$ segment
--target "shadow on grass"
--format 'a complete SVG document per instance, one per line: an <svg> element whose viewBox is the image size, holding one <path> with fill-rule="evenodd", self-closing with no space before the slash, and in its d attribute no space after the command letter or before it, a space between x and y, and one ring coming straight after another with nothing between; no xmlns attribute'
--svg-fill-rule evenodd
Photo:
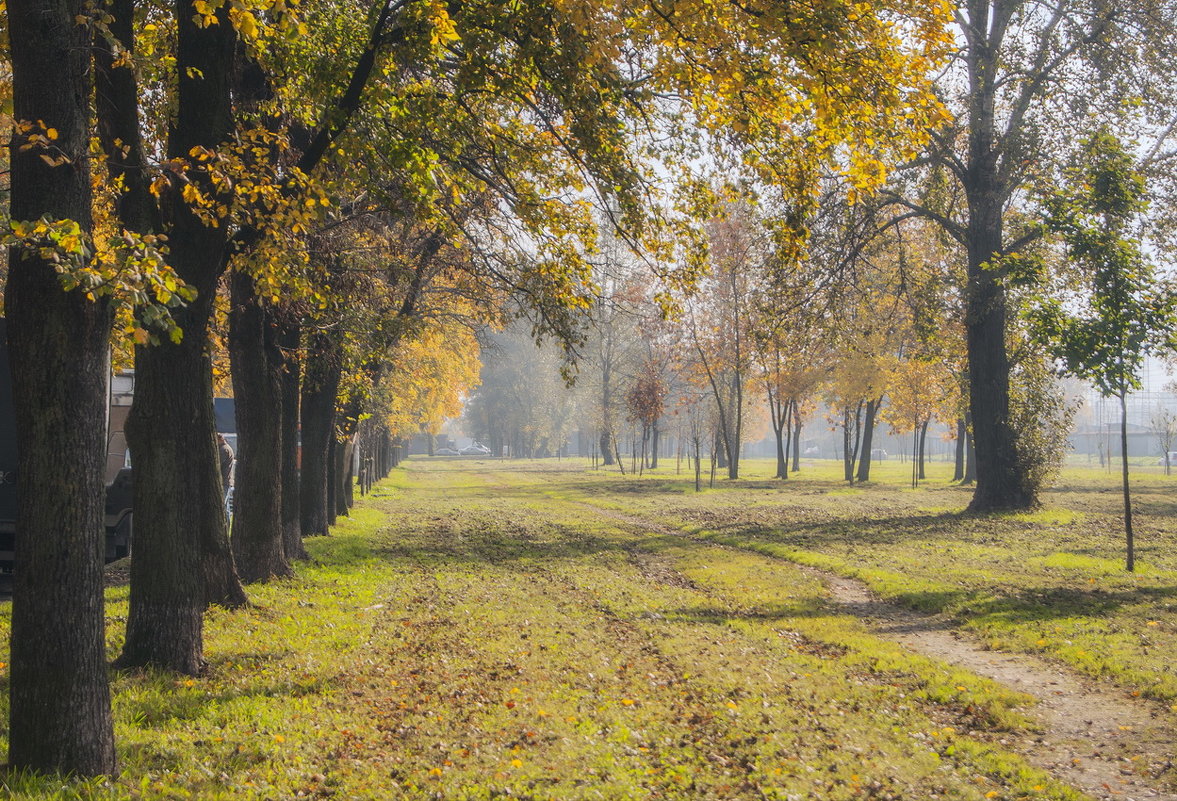
<svg viewBox="0 0 1177 801"><path fill-rule="evenodd" d="M942 512L934 514L917 513L854 519L831 518L818 520L796 521L785 520L766 528L762 523L725 519L723 513L703 515L699 521L711 537L737 536L751 537L764 542L809 549L817 549L824 545L885 545L914 540L942 540L947 529L983 519L961 512Z"/></svg>
<svg viewBox="0 0 1177 801"><path fill-rule="evenodd" d="M783 624L792 619L803 619L824 618L838 615L839 611L825 599L819 596L810 596L791 603L741 609L716 605L694 606L660 610L659 614L671 621L715 625L725 625L732 621L738 620L772 624L777 623Z"/></svg>
<svg viewBox="0 0 1177 801"><path fill-rule="evenodd" d="M176 686L179 681L174 675L148 671L131 671L127 673L132 682L141 686L136 689L118 694L123 697L120 714L139 728L154 728L175 720L197 720L216 708L232 702L254 699L291 698L323 694L331 689L334 682L325 678L297 681L272 680L268 682L250 681L247 686L230 686L215 690L210 689L213 683L202 679L195 680L191 687ZM228 673L236 662L259 661L259 654L225 655L209 662L209 672L213 675ZM274 655L266 654L264 660L279 663L289 654Z"/></svg>
<svg viewBox="0 0 1177 801"><path fill-rule="evenodd" d="M418 532L403 542L393 542L360 534L315 538L310 566L347 574L370 570L375 567L392 568L419 567L423 564L465 566L480 564L500 566L516 563L522 568L529 563L579 559L605 553L623 553L633 546L623 542L565 530L551 539L540 540L521 532L513 532L476 530L457 533L439 530Z"/></svg>
<svg viewBox="0 0 1177 801"><path fill-rule="evenodd" d="M412 543L373 545L373 553L384 561L394 564L412 565L444 563L454 565L466 565L477 563L500 566L516 563L522 566L528 563L578 559L605 553L625 553L628 549L624 542L589 536L580 536L542 541L479 536L463 536L460 541L452 542Z"/></svg>

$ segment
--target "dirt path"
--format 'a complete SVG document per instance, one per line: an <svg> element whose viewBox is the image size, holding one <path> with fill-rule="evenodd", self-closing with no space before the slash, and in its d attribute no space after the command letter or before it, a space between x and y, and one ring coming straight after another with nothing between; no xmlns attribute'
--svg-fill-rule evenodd
<svg viewBox="0 0 1177 801"><path fill-rule="evenodd" d="M796 568L822 579L834 600L847 612L863 620L879 636L897 642L915 652L987 677L1039 700L1023 712L1041 723L1042 733L1031 736L1010 735L1000 741L1003 746L1021 754L1027 761L1094 797L1122 801L1149 799L1177 800L1158 777L1171 766L1176 745L1156 703L1132 698L1122 690L1110 689L1045 660L1029 655L987 650L953 630L945 618L913 612L878 598L860 581L797 564ZM663 535L684 536L681 531L639 517L583 503L601 515Z"/></svg>
<svg viewBox="0 0 1177 801"><path fill-rule="evenodd" d="M1164 729L1155 704L1134 700L1122 691L1110 690L1034 656L986 650L951 630L943 619L906 610L875 597L862 582L801 566L804 571L823 578L833 597L846 611L866 621L878 635L897 642L914 651L992 679L1038 699L1038 703L1024 712L1040 721L1043 731L1037 738L1002 740L1004 745L1020 752L1033 764L1100 799L1177 799L1175 794L1165 791L1154 776L1168 767L1173 754L1172 734Z"/></svg>

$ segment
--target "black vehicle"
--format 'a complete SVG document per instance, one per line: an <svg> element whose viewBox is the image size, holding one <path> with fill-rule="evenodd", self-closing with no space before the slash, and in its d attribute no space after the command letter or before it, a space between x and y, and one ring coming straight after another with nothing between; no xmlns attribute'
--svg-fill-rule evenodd
<svg viewBox="0 0 1177 801"><path fill-rule="evenodd" d="M132 533L132 477L123 430L133 390L133 374L112 375L109 389L104 532L95 536L105 536L105 555L107 563L130 554ZM15 529L19 484L15 418L11 378L6 342L6 321L0 317L0 586L9 587L13 568Z"/></svg>

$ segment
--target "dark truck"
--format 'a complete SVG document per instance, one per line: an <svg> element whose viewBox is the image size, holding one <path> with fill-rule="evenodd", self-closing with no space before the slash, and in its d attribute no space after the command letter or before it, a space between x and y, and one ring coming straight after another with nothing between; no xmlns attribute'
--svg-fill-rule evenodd
<svg viewBox="0 0 1177 801"><path fill-rule="evenodd" d="M132 530L132 478L123 426L129 412L134 382L133 373L111 375L108 391L106 481L104 533L107 563L130 554ZM6 321L0 317L0 585L6 589L10 586L13 563L17 498L19 487L15 420L10 369L6 343Z"/></svg>

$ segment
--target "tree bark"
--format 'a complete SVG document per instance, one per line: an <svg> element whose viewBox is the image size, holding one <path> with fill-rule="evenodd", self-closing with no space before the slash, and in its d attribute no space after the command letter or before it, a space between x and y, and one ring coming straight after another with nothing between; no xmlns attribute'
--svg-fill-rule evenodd
<svg viewBox="0 0 1177 801"><path fill-rule="evenodd" d="M777 465L775 477L783 480L788 480L788 460L787 451L784 440L784 431L782 427L774 424L774 433L776 444Z"/></svg>
<svg viewBox="0 0 1177 801"><path fill-rule="evenodd" d="M601 412L602 428L600 434L600 448L602 464L608 467L614 463L613 438L611 375L611 361L608 357L603 360L602 369L601 402ZM617 459L621 458L620 454L616 454Z"/></svg>
<svg viewBox="0 0 1177 801"><path fill-rule="evenodd" d="M301 330L296 316L291 309L285 309L280 314L279 344L281 353L282 412L281 519L284 553L288 561L307 559L307 554L303 541L300 518L299 443L299 408L301 375L300 350Z"/></svg>
<svg viewBox="0 0 1177 801"><path fill-rule="evenodd" d="M1017 445L1010 419L1010 365L1006 343L1007 296L998 271L990 263L1003 254L1003 215L1008 188L1001 174L996 105L999 48L974 46L967 49L970 84L968 119L969 126L967 168L964 186L968 209L968 221L965 233L967 254L966 325L971 420L976 457L976 486L969 510L976 511L1031 508L1037 504L1026 467L1018 458Z"/></svg>
<svg viewBox="0 0 1177 801"><path fill-rule="evenodd" d="M925 461L926 449L926 437L930 419L925 419L922 424L919 431L918 446L918 478L922 480L926 479Z"/></svg>
<svg viewBox="0 0 1177 801"><path fill-rule="evenodd" d="M965 472L962 484L967 485L975 482L977 473L976 454L971 426L971 413L966 412L965 419L966 440L965 441Z"/></svg>
<svg viewBox="0 0 1177 801"><path fill-rule="evenodd" d="M963 418L958 418L956 422L955 453L953 482L962 482L965 474L965 441L967 437L967 430Z"/></svg>
<svg viewBox="0 0 1177 801"><path fill-rule="evenodd" d="M701 492L701 460L700 447L701 445L699 435L693 437L694 446L695 476L695 489L696 493Z"/></svg>
<svg viewBox="0 0 1177 801"><path fill-rule="evenodd" d="M769 386L768 399L770 415L770 421L774 434L776 444L777 464L775 478L784 480L788 478L788 450L786 442L785 433L790 426L788 417L791 401L782 400L777 391Z"/></svg>
<svg viewBox="0 0 1177 801"><path fill-rule="evenodd" d="M102 565L104 496L105 428L111 312L107 302L88 302L80 292L63 292L52 264L33 251L26 255L16 246L10 250L5 303L17 440L19 488L16 528L10 662L9 765L14 768L89 776L114 774L117 770L105 653ZM23 150L24 134L13 134L11 153L11 215L13 220L74 220L87 235L92 227L89 158L90 41L86 27L75 24L85 5L77 0L50 3L15 0L8 7L15 120L40 122L57 132L53 147L69 160L55 167L43 162L39 146Z"/></svg>
<svg viewBox="0 0 1177 801"><path fill-rule="evenodd" d="M335 335L331 332L319 330L309 337L305 378L301 398L302 462L301 478L300 517L303 537L328 535L329 529L328 483L330 444L334 436L336 400L340 378L340 360Z"/></svg>
<svg viewBox="0 0 1177 801"><path fill-rule="evenodd" d="M352 503L352 494L351 490L354 478L351 467L354 439L349 438L346 442L336 442L334 450L335 454L335 510L337 516L348 516Z"/></svg>
<svg viewBox="0 0 1177 801"><path fill-rule="evenodd" d="M793 406L796 401L791 398L785 402L784 414L781 424L784 442L784 464L780 464L780 453L778 453L778 470L780 470L782 478L787 479L789 475L789 460L793 445L793 435L791 417Z"/></svg>
<svg viewBox="0 0 1177 801"><path fill-rule="evenodd" d="M843 433L843 442L844 480L852 484L855 477L854 469L856 460L860 458L860 447L862 440L862 417L863 401L859 400L853 410L853 416L851 416L851 407L844 407Z"/></svg>
<svg viewBox="0 0 1177 801"><path fill-rule="evenodd" d="M852 484L854 477L853 469L854 465L854 457L851 452L850 411L849 405L843 408L843 422L842 427L844 480Z"/></svg>
<svg viewBox="0 0 1177 801"><path fill-rule="evenodd" d="M327 468L327 518L328 526L333 526L337 523L338 511L339 480L337 471L338 465L338 452L340 448L333 426L328 441Z"/></svg>
<svg viewBox="0 0 1177 801"><path fill-rule="evenodd" d="M230 275L231 293L229 343L236 416L238 464L235 475L236 486L231 544L238 573L244 582L257 582L290 575L291 569L286 557L282 523L282 414L275 414L283 405L282 356L272 309L257 296L253 279L242 271Z"/></svg>
<svg viewBox="0 0 1177 801"><path fill-rule="evenodd" d="M613 459L610 440L611 436L609 428L606 426L601 429L599 437L599 446L601 457L601 464L607 466L613 464Z"/></svg>
<svg viewBox="0 0 1177 801"><path fill-rule="evenodd" d="M742 442L743 402L743 387L741 370L737 368L733 373L731 381L734 409L729 410L726 423L723 427L724 436L722 443L727 452L727 467L729 480L735 480L739 478L740 451ZM737 363L739 362L737 349Z"/></svg>
<svg viewBox="0 0 1177 801"><path fill-rule="evenodd" d="M799 471L800 467L800 436L802 429L802 419L799 399L794 398L793 403L793 422L792 445L793 473Z"/></svg>
<svg viewBox="0 0 1177 801"><path fill-rule="evenodd" d="M872 458L873 434L878 410L881 404L882 398L867 400L866 414L862 432L862 449L857 471L857 480L859 483L869 481Z"/></svg>
<svg viewBox="0 0 1177 801"><path fill-rule="evenodd" d="M1126 393L1121 391L1119 398L1121 416L1120 427L1122 456L1121 460L1122 468L1122 487L1126 543L1126 570L1133 573L1135 568L1134 537L1130 492L1128 462L1128 443L1126 417Z"/></svg>
<svg viewBox="0 0 1177 801"><path fill-rule="evenodd" d="M226 228L206 226L183 199L177 189L168 192L172 224L169 237L171 262L178 275L198 292L196 299L172 314L184 332L183 341L136 348L136 392L127 424L127 435L136 467L134 487L135 537L127 634L119 664L125 666L154 665L192 675L203 668L201 617L207 602L235 606L247 603L232 561L214 431L211 364L207 351L207 331L217 282L225 267ZM176 120L169 140L169 156L186 159L194 147L216 148L230 138L234 129L229 88L235 34L225 6L218 11L218 24L198 28L189 9L177 4L178 99ZM199 172L189 177L213 197L217 192Z"/></svg>

